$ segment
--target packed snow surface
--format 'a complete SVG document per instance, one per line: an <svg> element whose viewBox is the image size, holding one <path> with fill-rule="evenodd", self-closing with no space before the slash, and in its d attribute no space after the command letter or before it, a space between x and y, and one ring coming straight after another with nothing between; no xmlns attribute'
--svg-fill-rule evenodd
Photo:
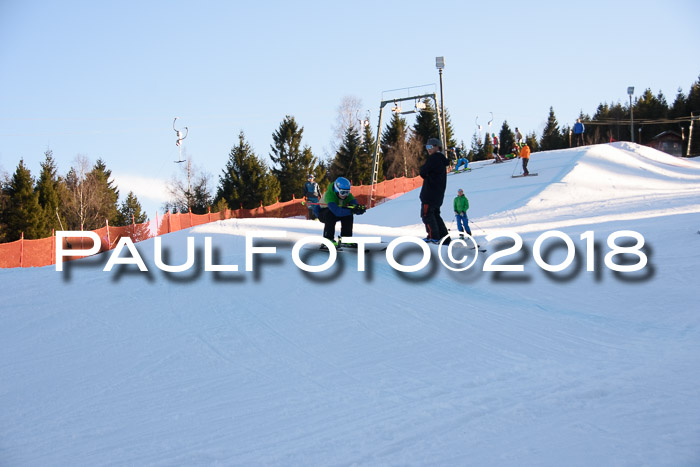
<svg viewBox="0 0 700 467"><path fill-rule="evenodd" d="M154 240L136 244L148 272L126 264L104 273L107 254L66 264L62 273L52 267L0 270L0 466L184 465L631 465L699 465L700 461L700 299L700 164L629 143L614 144L532 154L530 168L538 177L510 178L519 171L519 160L500 164L474 163L470 173L449 175L443 215L451 230L455 227L451 204L459 187L466 191L474 236L487 250L468 271L452 272L434 257L420 272L400 272L388 262L384 251L367 254L365 271L358 271L358 253L342 252L330 270L305 273L293 262L292 247L297 240L322 233L320 223L298 219L225 220L161 237L164 262L173 265L186 263L188 237L195 239L195 266L182 273L164 273L154 262ZM386 242L405 235L423 236L417 189L355 218L355 236L381 236ZM616 272L606 265L609 235L630 230L643 236L646 265L637 272ZM286 238L254 243L276 248L276 254L259 254L246 271L246 233L285 232ZM562 236L569 237L575 246L572 264L561 272L547 272L534 260L537 253L552 266L564 262L568 252ZM205 268L205 237L211 237L214 264L239 266L236 272L210 272ZM418 247L394 251L400 263L417 264L422 254ZM503 232L516 234L524 241L521 249L494 261L493 256L514 244ZM524 265L521 272L484 272L486 261L499 265ZM323 264L328 253L300 250L307 264ZM637 264L641 259L633 253L612 258L622 264ZM537 238L555 230L562 233L537 247ZM618 243L634 247L632 237Z"/></svg>

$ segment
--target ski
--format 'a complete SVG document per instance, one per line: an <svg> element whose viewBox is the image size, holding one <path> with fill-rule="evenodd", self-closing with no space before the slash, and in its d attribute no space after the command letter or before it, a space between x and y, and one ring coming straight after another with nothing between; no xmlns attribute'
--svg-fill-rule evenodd
<svg viewBox="0 0 700 467"><path fill-rule="evenodd" d="M454 174L458 174L466 172L469 172L473 170L474 169L468 168L470 169L462 170L454 171L454 170L449 173L450 175Z"/></svg>
<svg viewBox="0 0 700 467"><path fill-rule="evenodd" d="M383 251L387 249L388 243L383 242L379 243L366 244L363 248L364 252ZM336 252L357 252L359 249L356 244L342 244L335 247ZM308 244L303 247L304 249L318 251L329 251L325 244Z"/></svg>
<svg viewBox="0 0 700 467"><path fill-rule="evenodd" d="M473 250L478 249L479 252L485 252L488 250L484 246L476 244L476 249L473 244L469 241L465 239L463 239L466 245L459 243L455 243L454 247L461 249ZM441 246L439 243L425 242L429 245L433 247L440 248ZM449 248L450 244L443 243L441 248ZM451 243L458 241L459 239L452 238Z"/></svg>
<svg viewBox="0 0 700 467"><path fill-rule="evenodd" d="M533 176L537 176L539 174L537 173L530 173L527 175L522 174L520 175L513 175L512 178L517 178Z"/></svg>

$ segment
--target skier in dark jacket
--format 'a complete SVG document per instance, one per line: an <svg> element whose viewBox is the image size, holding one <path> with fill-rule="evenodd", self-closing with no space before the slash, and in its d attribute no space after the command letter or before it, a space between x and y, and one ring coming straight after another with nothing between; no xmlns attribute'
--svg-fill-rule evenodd
<svg viewBox="0 0 700 467"><path fill-rule="evenodd" d="M423 185L420 193L421 207L421 218L426 227L427 237L425 241L429 243L438 243L444 237L448 235L448 230L440 214L440 209L443 203L447 180L446 175L449 162L445 155L441 152L442 146L441 141L435 138L429 138L425 146L429 156L426 162L420 169L420 174L423 179Z"/></svg>
<svg viewBox="0 0 700 467"><path fill-rule="evenodd" d="M313 220L317 219L314 206L318 205L321 195L319 185L315 182L315 178L313 174L310 174L307 179L308 179L304 186L304 196L305 196L308 209L307 219Z"/></svg>

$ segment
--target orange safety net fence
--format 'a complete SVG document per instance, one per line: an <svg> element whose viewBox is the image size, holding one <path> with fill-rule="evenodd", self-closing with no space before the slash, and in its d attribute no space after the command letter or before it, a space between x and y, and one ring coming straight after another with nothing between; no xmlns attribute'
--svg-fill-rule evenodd
<svg viewBox="0 0 700 467"><path fill-rule="evenodd" d="M114 248L122 237L129 237L135 243L155 236L169 233L220 220L268 217L277 218L306 217L308 209L299 198L285 202L278 202L268 206L263 206L253 209L224 210L220 212L197 215L190 213L165 214L162 218L147 223L116 227L108 226L92 231L98 235L101 240L100 253ZM12 242L0 244L0 268L31 267L40 267L55 264L56 246L56 236L31 240L23 239ZM402 177L384 181L375 185L373 206L422 186L422 177L409 178ZM75 238L63 238L63 249L88 249L92 247L92 240L83 237ZM358 185L352 187L352 193L359 203L368 205L371 192L371 185ZM64 257L63 260L77 259Z"/></svg>

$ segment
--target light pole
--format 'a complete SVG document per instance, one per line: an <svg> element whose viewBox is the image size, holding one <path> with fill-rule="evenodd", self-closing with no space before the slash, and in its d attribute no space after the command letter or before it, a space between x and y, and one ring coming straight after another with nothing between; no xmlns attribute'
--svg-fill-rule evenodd
<svg viewBox="0 0 700 467"><path fill-rule="evenodd" d="M633 119L633 112L632 97L634 93L634 88L635 87L631 86L627 88L627 92L629 96L630 102L630 133L631 141L634 142L635 140L634 134Z"/></svg>
<svg viewBox="0 0 700 467"><path fill-rule="evenodd" d="M439 71L440 83L441 107L440 111L441 117L442 126L441 130L442 136L443 151L446 151L446 133L445 114L444 105L443 82L442 76L443 72L443 68L445 67L445 61L443 56L439 56L441 57L436 57L436 67Z"/></svg>

